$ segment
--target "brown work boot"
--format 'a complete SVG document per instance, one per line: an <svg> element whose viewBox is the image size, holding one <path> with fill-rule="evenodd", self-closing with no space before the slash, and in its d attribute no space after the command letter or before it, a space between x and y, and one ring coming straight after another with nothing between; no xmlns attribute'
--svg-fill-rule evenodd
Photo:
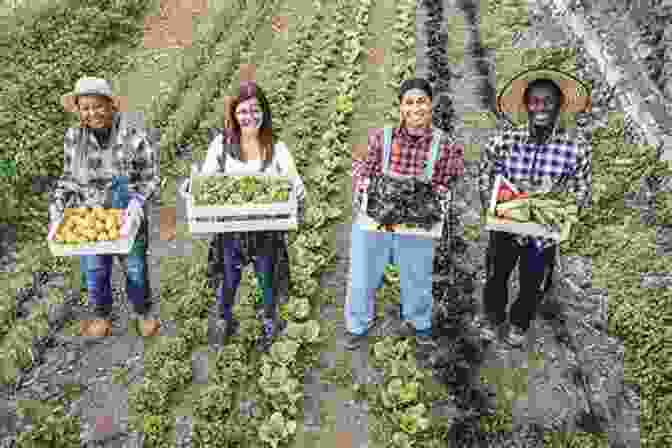
<svg viewBox="0 0 672 448"><path fill-rule="evenodd" d="M140 331L143 337L151 337L157 335L159 331L161 325L159 320L153 319L143 319L140 325Z"/></svg>
<svg viewBox="0 0 672 448"><path fill-rule="evenodd" d="M88 330L92 322L92 320L88 319L83 319L81 320L80 321L80 335L85 336L88 334Z"/></svg>
<svg viewBox="0 0 672 448"><path fill-rule="evenodd" d="M111 330L112 324L110 320L104 319L94 319L90 324L86 330L85 336L108 336L111 334Z"/></svg>

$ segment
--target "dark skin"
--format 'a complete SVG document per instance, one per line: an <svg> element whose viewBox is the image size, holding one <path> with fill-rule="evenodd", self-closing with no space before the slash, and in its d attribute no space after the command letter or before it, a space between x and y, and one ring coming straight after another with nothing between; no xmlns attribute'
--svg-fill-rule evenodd
<svg viewBox="0 0 672 448"><path fill-rule="evenodd" d="M537 144L542 144L549 138L558 119L561 105L561 99L557 92L551 87L546 85L531 86L528 92L527 108L528 112L528 122L532 140ZM487 210L483 209L481 216L482 224L484 224L486 218Z"/></svg>
<svg viewBox="0 0 672 448"><path fill-rule="evenodd" d="M541 85L531 87L528 93L527 107L529 120L529 126L533 140L539 144L544 142L551 135L553 128L557 122L559 115L561 103L561 99L555 90L548 86Z"/></svg>

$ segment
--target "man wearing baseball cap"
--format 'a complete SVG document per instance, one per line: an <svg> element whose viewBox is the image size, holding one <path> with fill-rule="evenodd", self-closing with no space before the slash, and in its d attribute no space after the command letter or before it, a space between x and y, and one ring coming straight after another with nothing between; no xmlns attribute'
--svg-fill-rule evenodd
<svg viewBox="0 0 672 448"><path fill-rule="evenodd" d="M145 130L121 120L120 107L120 98L113 94L110 84L106 80L92 77L83 77L77 81L74 91L62 96L61 100L65 110L79 115L80 127L66 129L64 141L65 160L63 174L56 184L50 198L50 220L49 239L53 238L58 224L62 221L65 208L78 207L98 207L123 209L121 237L129 232L130 215L138 215L143 219L134 244L128 255L119 256L127 278L126 288L129 299L136 313L142 317L141 333L145 336L151 336L157 333L160 325L158 320L148 317L148 291L146 253L148 238L145 209L145 204L156 192L160 183L156 143ZM82 336L109 336L111 329L110 315L112 306L111 274L113 255L92 255L81 257L80 266L86 271L89 299L95 311L96 319L81 321Z"/></svg>

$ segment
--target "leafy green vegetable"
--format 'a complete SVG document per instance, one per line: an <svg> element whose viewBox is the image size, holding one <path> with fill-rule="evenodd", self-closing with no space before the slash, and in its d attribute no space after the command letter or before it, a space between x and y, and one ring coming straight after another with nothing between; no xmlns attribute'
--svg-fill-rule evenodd
<svg viewBox="0 0 672 448"><path fill-rule="evenodd" d="M292 186L289 180L281 177L261 176L214 176L198 179L195 183L195 204L212 206L217 205L248 205L252 203L257 204L268 204L288 201Z"/></svg>

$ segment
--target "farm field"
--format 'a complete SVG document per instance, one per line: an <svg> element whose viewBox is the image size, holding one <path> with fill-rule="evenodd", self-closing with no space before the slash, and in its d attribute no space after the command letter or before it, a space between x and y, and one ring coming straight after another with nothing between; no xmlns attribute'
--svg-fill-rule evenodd
<svg viewBox="0 0 672 448"><path fill-rule="evenodd" d="M465 325L476 307L484 281L478 273L465 284L435 282L439 350L433 367L415 361L413 342L393 335L399 319L398 271L390 266L378 297L377 314L384 323L371 337L367 351L345 352L343 313L348 276L352 145L366 143L367 129L395 124L398 116L397 88L401 80L414 76L416 60L416 0L216 0L192 2L192 10L177 10L191 32L178 32L189 45L146 43L146 23L166 10L166 2L137 0L61 1L26 4L20 18L9 13L8 1L0 3L1 18L9 24L0 39L16 56L1 70L7 75L0 112L0 159L16 158L19 176L0 180L0 220L16 227L16 266L0 277L0 442L12 447L352 447L434 447L471 445L500 446L523 440L524 446L605 447L618 438L629 443L640 436L645 447L664 446L672 431L664 416L669 415L664 324L669 314L669 257L657 256L656 228L642 224L633 197L640 180L655 165L648 148L623 143L625 123L617 108L594 115L602 121L594 133L594 212L579 227L575 241L562 246L563 270L578 291L564 283L551 297L562 306L568 323L558 326L558 316L538 320L534 331L550 343L536 345L533 354L499 347L483 351ZM107 77L146 126L161 129L161 195L151 204L149 262L154 311L164 321L161 337L143 339L129 316L123 275L116 265L113 273L114 315L112 335L101 342L80 339L78 320L87 313L86 294L80 295L78 260L53 258L43 240L47 214L46 193L35 193L34 181L60 175L63 161L62 130L76 122L60 108L59 98L84 73ZM194 162L205 160L209 128L221 127L224 96L236 93L242 66L254 66L257 80L269 97L275 134L291 149L308 192L305 226L289 235L291 272L289 298L281 298L280 313L289 325L267 356L254 351L254 341L261 330L257 317L255 280L250 268L244 274L233 314L241 321L240 334L224 350L211 346L207 335L215 310L214 292L206 287L207 240L190 237L185 220L184 202L176 190ZM570 71L582 69L572 51L518 51L510 45L514 31L528 32L526 1L480 1L482 44L495 50L497 89L522 66L540 64ZM468 144L466 176L459 189L465 260L476 272L482 271L488 234L480 229L476 184L479 144ZM551 394L545 382L553 375L577 371L596 384L603 373L616 392L598 384L597 398L566 381L577 401L558 401L529 412L547 429L539 436L520 408L534 401L535 392ZM458 13L447 18L451 31L447 46L448 63L463 70L478 94L473 57L464 50L471 23ZM452 95L464 128L488 133L496 123L493 115L466 106L478 99L455 78ZM608 418L624 431L579 425L582 405L593 418L609 396ZM159 212L161 207L177 207L177 232L174 241L159 240ZM554 367L554 352L580 359L578 367ZM561 345L553 337L577 329L571 346ZM192 145L192 159L179 158L176 146ZM602 319L597 325L575 318L577 313ZM610 415L617 400L621 413ZM598 78L594 89L605 89Z"/></svg>

